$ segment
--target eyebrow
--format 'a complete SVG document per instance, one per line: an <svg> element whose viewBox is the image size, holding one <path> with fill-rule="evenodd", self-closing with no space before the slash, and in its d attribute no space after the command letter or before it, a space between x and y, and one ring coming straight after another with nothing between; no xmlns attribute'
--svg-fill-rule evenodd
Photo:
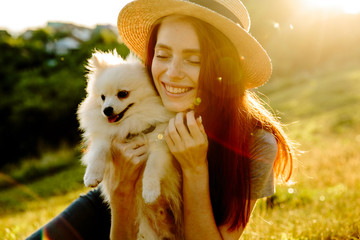
<svg viewBox="0 0 360 240"><path fill-rule="evenodd" d="M155 49L158 48L160 48L168 50L172 50L173 49L169 46L165 44L159 43L155 45ZM191 53L200 54L200 49L184 49L183 52L186 53Z"/></svg>

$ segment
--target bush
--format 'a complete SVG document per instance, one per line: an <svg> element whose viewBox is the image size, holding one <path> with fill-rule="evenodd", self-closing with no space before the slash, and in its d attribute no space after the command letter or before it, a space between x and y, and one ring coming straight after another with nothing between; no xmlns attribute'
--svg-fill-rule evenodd
<svg viewBox="0 0 360 240"><path fill-rule="evenodd" d="M124 44L120 44L116 33L106 28L94 31L90 39L81 43L77 49L71 49L65 54L60 54L46 46L53 44L61 38L71 37L71 31L56 32L54 29L46 28L34 31L30 34L24 34L16 38L4 31L0 31L0 116L0 150L6 158L0 158L0 167L9 162L16 162L25 157L38 156L43 151L49 148L57 148L63 142L70 144L77 144L80 138L76 113L77 107L84 97L86 81L84 77L86 60L90 57L94 48L105 51L116 48L119 54L124 57L130 52Z"/></svg>

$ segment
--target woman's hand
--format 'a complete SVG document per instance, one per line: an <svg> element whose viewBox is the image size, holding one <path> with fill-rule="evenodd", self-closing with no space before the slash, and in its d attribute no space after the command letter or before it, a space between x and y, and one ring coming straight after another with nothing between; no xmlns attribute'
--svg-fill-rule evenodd
<svg viewBox="0 0 360 240"><path fill-rule="evenodd" d="M173 118L169 121L169 125L165 133L165 139L167 143L170 150L180 164L184 175L188 173L188 172L195 173L199 172L201 170L207 169L207 160L208 140L204 128L202 124L201 117L195 119L194 110L186 113L185 118L183 112L179 113Z"/></svg>
<svg viewBox="0 0 360 240"><path fill-rule="evenodd" d="M112 162L110 168L110 184L109 189L111 194L119 195L133 192L135 188L135 185L139 177L142 168L148 156L147 152L147 148L144 138L137 138L130 142L126 143L116 139L112 142L112 146L111 150L112 156Z"/></svg>

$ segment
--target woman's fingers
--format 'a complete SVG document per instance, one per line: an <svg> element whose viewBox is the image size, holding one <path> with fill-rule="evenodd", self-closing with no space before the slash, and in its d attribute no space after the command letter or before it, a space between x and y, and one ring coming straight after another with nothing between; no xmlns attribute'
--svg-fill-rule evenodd
<svg viewBox="0 0 360 240"><path fill-rule="evenodd" d="M172 152L180 152L184 151L189 148L195 148L200 145L207 143L207 136L203 127L201 117L195 119L194 111L186 112L186 117L184 117L184 113L178 113L174 118L169 121L169 125L165 133L165 139L169 147Z"/></svg>
<svg viewBox="0 0 360 240"><path fill-rule="evenodd" d="M167 131L167 134L171 139L174 144L174 145L178 146L182 145L182 140L178 131L175 124L175 119L173 118L171 119L170 119Z"/></svg>
<svg viewBox="0 0 360 240"><path fill-rule="evenodd" d="M184 121L186 121L186 119L184 119L184 113L180 112L182 113L178 113L175 117L175 126L180 137L185 143L191 141L192 141L192 137L190 134L189 130Z"/></svg>
<svg viewBox="0 0 360 240"><path fill-rule="evenodd" d="M196 120L200 129L201 132L206 136L207 136L203 125L202 122L202 118L200 115Z"/></svg>
<svg viewBox="0 0 360 240"><path fill-rule="evenodd" d="M173 149L175 145L172 139L169 134L169 130L168 127L165 131L164 137L167 144L171 151L172 149L173 151Z"/></svg>
<svg viewBox="0 0 360 240"><path fill-rule="evenodd" d="M206 136L202 122L201 117L197 119L195 119L195 116L193 111L191 111L186 114L186 116L187 126L191 135L193 138L195 142L203 141Z"/></svg>
<svg viewBox="0 0 360 240"><path fill-rule="evenodd" d="M148 155L147 152L147 147L144 145L140 146L136 146L136 145L131 148L129 148L125 153L124 151L125 158L127 161L131 161L132 163L137 165L147 160Z"/></svg>
<svg viewBox="0 0 360 240"><path fill-rule="evenodd" d="M113 143L112 149L113 159L117 159L121 156L124 162L125 161L130 161L134 164L139 164L146 160L148 156L147 151L148 153L148 149L147 146L144 142L144 139L135 139L134 141L128 142L124 142L120 140L114 140Z"/></svg>
<svg viewBox="0 0 360 240"><path fill-rule="evenodd" d="M148 148L144 145L129 151L131 155L132 161L134 164L138 164L144 162L146 159L147 161L148 154L147 149Z"/></svg>

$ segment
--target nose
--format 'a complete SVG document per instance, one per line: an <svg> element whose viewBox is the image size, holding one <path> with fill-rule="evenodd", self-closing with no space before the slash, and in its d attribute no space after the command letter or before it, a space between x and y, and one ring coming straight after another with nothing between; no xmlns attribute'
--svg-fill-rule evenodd
<svg viewBox="0 0 360 240"><path fill-rule="evenodd" d="M113 108L111 107L106 107L103 111L106 116L108 117L113 115Z"/></svg>
<svg viewBox="0 0 360 240"><path fill-rule="evenodd" d="M183 78L184 76L183 70L182 61L180 58L174 57L171 61L168 68L167 73L170 78L176 79Z"/></svg>

